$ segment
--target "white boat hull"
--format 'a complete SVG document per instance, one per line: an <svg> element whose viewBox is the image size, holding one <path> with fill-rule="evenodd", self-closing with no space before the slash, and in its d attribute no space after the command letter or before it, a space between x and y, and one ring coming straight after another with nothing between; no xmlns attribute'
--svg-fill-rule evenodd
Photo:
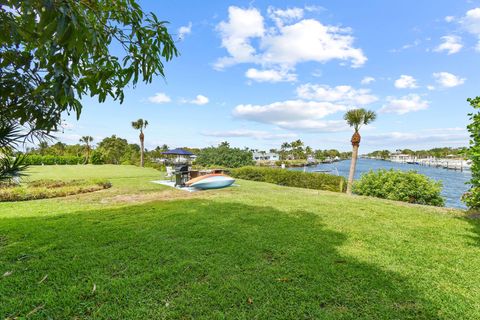
<svg viewBox="0 0 480 320"><path fill-rule="evenodd" d="M190 184L190 186L199 189L204 189L202 190L211 189L218 189L227 187L231 185L236 181L232 178L227 176L220 175L218 176L210 176Z"/></svg>

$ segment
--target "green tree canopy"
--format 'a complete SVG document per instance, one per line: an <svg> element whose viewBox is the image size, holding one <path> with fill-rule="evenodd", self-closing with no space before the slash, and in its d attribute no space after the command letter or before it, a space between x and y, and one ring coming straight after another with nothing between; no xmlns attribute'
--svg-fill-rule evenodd
<svg viewBox="0 0 480 320"><path fill-rule="evenodd" d="M123 90L130 83L134 86L140 81L150 83L155 75L165 76L163 61L167 61L178 55L174 41L166 28L167 22L159 20L154 13L144 13L136 0L105 0L99 1L57 0L5 0L0 8L0 100L0 135L5 136L4 127L22 128L16 132L17 136L30 137L36 133L47 133L58 128L63 112L74 113L79 117L82 109L81 98L86 95L98 98L98 102L104 102L108 96L123 103L124 95ZM111 50L115 47L115 55Z"/></svg>
<svg viewBox="0 0 480 320"><path fill-rule="evenodd" d="M105 162L115 164L120 164L123 156L129 151L129 145L126 139L119 138L115 134L110 137L104 138L98 145L97 149L102 155Z"/></svg>
<svg viewBox="0 0 480 320"><path fill-rule="evenodd" d="M217 147L211 147L203 149L199 152L196 161L197 164L204 166L217 166L230 168L234 168L251 165L253 164L253 157L252 152L248 150L244 150L237 148L231 148L228 142L223 142Z"/></svg>

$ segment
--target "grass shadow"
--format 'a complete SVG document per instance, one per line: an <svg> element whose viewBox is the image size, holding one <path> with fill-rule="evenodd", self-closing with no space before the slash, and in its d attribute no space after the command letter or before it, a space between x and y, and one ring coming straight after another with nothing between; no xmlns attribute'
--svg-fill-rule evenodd
<svg viewBox="0 0 480 320"><path fill-rule="evenodd" d="M473 244L480 247L480 212L476 211L467 211L465 215L465 216L460 217L458 218L464 221L467 221L470 225L471 226L473 235L468 236L473 242Z"/></svg>
<svg viewBox="0 0 480 320"><path fill-rule="evenodd" d="M206 200L185 200L147 204L116 209L92 211L60 216L10 219L0 220L0 274L6 271L13 273L0 279L0 317L24 316L30 312L31 318L171 319L373 319L438 318L433 306L424 299L406 279L377 267L340 254L338 248L347 240L344 234L326 229L317 215L301 211L287 214L268 207L247 206L236 203L217 203Z"/></svg>

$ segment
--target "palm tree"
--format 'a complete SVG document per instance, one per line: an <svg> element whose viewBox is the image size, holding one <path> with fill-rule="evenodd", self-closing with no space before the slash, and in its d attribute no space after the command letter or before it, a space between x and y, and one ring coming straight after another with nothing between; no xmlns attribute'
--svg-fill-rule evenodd
<svg viewBox="0 0 480 320"><path fill-rule="evenodd" d="M85 145L86 156L85 163L86 165L89 161L89 157L91 149L91 147L90 143L94 140L92 136L82 136L79 140L80 143L84 143Z"/></svg>
<svg viewBox="0 0 480 320"><path fill-rule="evenodd" d="M376 119L376 113L373 111L366 110L362 108L360 109L354 109L347 112L344 116L344 118L347 122L349 126L354 128L354 133L352 136L351 141L353 149L348 181L347 186L347 194L351 195L355 171L358 155L358 151L361 139L359 132L360 128L364 125L366 125L372 122Z"/></svg>
<svg viewBox="0 0 480 320"><path fill-rule="evenodd" d="M285 142L281 144L281 147L280 156L282 160L287 160L288 156L288 151L291 147L291 144L287 142Z"/></svg>
<svg viewBox="0 0 480 320"><path fill-rule="evenodd" d="M140 166L143 167L144 165L144 136L143 129L147 127L148 123L148 121L147 120L139 119L137 121L133 121L131 124L134 129L139 130L140 130L140 134L139 135L141 151L140 158Z"/></svg>
<svg viewBox="0 0 480 320"><path fill-rule="evenodd" d="M308 145L305 149L305 153L307 157L312 155L313 153L313 151L311 147L309 146Z"/></svg>
<svg viewBox="0 0 480 320"><path fill-rule="evenodd" d="M168 150L169 150L169 148L167 144L163 144L160 148L161 151L164 152Z"/></svg>

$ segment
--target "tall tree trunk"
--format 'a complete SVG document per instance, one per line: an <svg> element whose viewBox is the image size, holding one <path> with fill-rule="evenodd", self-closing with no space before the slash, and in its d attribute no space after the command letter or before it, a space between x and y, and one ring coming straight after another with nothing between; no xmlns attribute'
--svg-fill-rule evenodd
<svg viewBox="0 0 480 320"><path fill-rule="evenodd" d="M141 132L139 137L140 139L141 154L140 155L140 166L143 167L144 167L144 136L143 132Z"/></svg>
<svg viewBox="0 0 480 320"><path fill-rule="evenodd" d="M356 167L356 164L358 156L358 151L359 147L358 145L354 145L352 151L352 157L350 167L349 176L347 186L347 194L350 195L352 194L352 186L353 184Z"/></svg>
<svg viewBox="0 0 480 320"><path fill-rule="evenodd" d="M352 189L354 178L356 168L356 164L358 156L358 151L361 139L361 137L358 131L356 131L353 135L351 141L353 149L352 150L352 157L350 167L349 176L347 184L347 189L346 193L349 195L353 194L352 193Z"/></svg>
<svg viewBox="0 0 480 320"><path fill-rule="evenodd" d="M87 144L87 154L85 162L85 164L88 164L89 160L90 150L90 148Z"/></svg>

